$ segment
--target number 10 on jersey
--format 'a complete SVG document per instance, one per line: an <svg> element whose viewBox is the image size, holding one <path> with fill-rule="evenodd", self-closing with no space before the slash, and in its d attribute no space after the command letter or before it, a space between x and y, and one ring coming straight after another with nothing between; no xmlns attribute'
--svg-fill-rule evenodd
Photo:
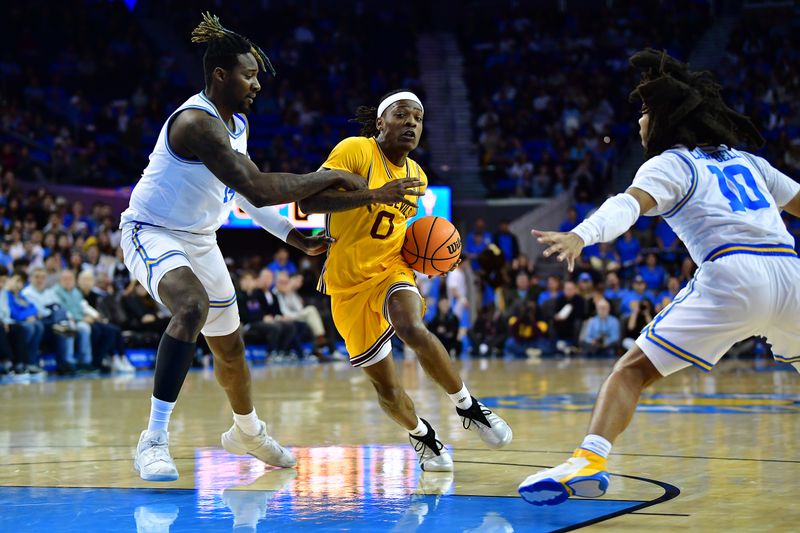
<svg viewBox="0 0 800 533"><path fill-rule="evenodd" d="M727 166L722 169L713 165L706 166L717 178L719 187L721 192L729 202L731 208L733 212L744 211L747 209L754 210L762 209L771 206L759 188L749 168L742 165L731 165ZM740 175L744 181L744 186L740 181L735 178ZM733 183L736 191L731 190L729 184ZM754 198L748 193L747 188L751 191Z"/></svg>

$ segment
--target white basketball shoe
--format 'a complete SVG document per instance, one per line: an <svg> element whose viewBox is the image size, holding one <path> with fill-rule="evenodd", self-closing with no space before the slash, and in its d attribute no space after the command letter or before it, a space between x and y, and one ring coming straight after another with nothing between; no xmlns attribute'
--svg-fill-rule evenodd
<svg viewBox="0 0 800 533"><path fill-rule="evenodd" d="M261 430L258 435L252 436L245 433L234 423L232 427L221 436L222 447L228 452L239 455L250 455L269 465L281 467L292 467L296 465L296 459L290 451L284 448L268 435L265 422L259 421L261 425Z"/></svg>
<svg viewBox="0 0 800 533"><path fill-rule="evenodd" d="M134 460L134 467L144 481L176 481L179 476L176 466L169 452L168 443L168 434L165 430L153 431L145 430L141 433Z"/></svg>
<svg viewBox="0 0 800 533"><path fill-rule="evenodd" d="M498 449L503 447L511 442L513 437L513 433L510 427L504 420L494 413L480 402L476 398L472 397L472 405L467 409L456 408L457 412L461 418L464 429L470 430L478 433L480 437L489 448Z"/></svg>
<svg viewBox="0 0 800 533"><path fill-rule="evenodd" d="M428 430L425 436L420 437L409 434L409 439L417 454L420 466L423 471L440 472L453 472L453 462L451 457L441 442L436 437L435 431L429 423L423 419L419 419L424 423Z"/></svg>

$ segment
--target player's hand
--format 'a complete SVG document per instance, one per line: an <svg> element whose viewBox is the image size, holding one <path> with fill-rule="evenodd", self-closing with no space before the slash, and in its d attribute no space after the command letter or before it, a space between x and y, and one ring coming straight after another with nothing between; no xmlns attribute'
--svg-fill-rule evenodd
<svg viewBox="0 0 800 533"><path fill-rule="evenodd" d="M584 246L583 240L576 234L572 232L546 232L533 229L531 233L536 237L538 242L549 245L542 254L547 257L557 253L557 259L562 262L566 260L569 272L573 271L576 258L578 258Z"/></svg>
<svg viewBox="0 0 800 533"><path fill-rule="evenodd" d="M337 179L337 186L349 191L362 190L368 188L368 180L362 176L341 170L321 170L318 172L333 173Z"/></svg>
<svg viewBox="0 0 800 533"><path fill-rule="evenodd" d="M320 234L309 236L304 236L301 245L301 250L309 256L314 256L322 254L326 252L331 244L336 241L324 232L318 233Z"/></svg>
<svg viewBox="0 0 800 533"><path fill-rule="evenodd" d="M419 197L425 195L421 189L425 183L416 178L403 178L390 181L381 187L372 191L376 203L391 205L396 203L400 203L415 209L418 207L416 200L412 201L406 198L407 196Z"/></svg>

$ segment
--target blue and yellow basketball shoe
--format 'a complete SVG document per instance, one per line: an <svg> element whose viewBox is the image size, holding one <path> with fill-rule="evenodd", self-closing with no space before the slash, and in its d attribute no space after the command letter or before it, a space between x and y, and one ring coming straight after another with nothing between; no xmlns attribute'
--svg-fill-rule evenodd
<svg viewBox="0 0 800 533"><path fill-rule="evenodd" d="M561 503L571 496L594 498L604 495L609 485L609 475L607 471L606 459L595 453L579 447L570 459L560 465L530 476L521 483L518 490L523 499L534 505L556 505Z"/></svg>

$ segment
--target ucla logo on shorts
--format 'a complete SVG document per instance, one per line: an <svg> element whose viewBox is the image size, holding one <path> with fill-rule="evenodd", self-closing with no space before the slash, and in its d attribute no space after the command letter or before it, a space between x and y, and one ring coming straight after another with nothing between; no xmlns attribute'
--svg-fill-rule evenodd
<svg viewBox="0 0 800 533"><path fill-rule="evenodd" d="M656 393L643 394L636 411L656 413L720 413L731 414L754 413L800 413L800 394L714 394L692 393ZM481 399L486 407L552 411L566 411L591 412L597 396L586 393L576 394L528 395L491 397Z"/></svg>

